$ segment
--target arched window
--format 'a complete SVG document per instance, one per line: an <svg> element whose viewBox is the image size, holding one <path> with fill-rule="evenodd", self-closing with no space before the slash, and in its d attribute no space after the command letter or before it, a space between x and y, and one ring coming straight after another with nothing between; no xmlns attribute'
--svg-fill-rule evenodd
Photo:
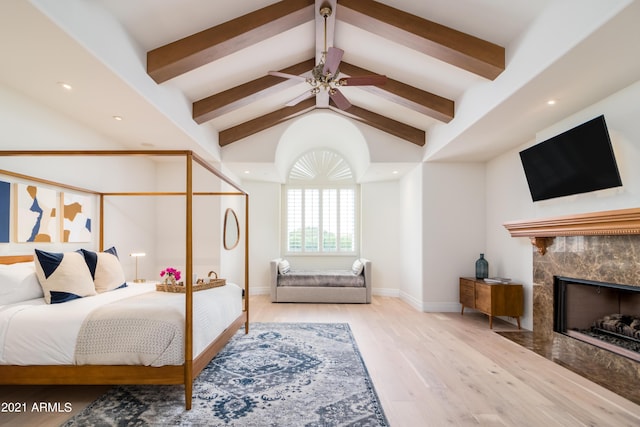
<svg viewBox="0 0 640 427"><path fill-rule="evenodd" d="M293 166L289 174L284 196L285 252L289 254L336 254L352 255L357 252L358 208L358 199L357 188L351 169L345 160L335 152L324 150L308 152L300 157Z"/></svg>

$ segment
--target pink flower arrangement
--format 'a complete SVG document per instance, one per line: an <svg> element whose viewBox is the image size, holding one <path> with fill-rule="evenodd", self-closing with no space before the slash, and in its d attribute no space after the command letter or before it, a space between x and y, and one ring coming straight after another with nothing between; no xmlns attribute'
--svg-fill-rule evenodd
<svg viewBox="0 0 640 427"><path fill-rule="evenodd" d="M169 267L160 272L160 277L164 277L166 275L172 277L177 281L179 281L181 277L181 272L175 268Z"/></svg>

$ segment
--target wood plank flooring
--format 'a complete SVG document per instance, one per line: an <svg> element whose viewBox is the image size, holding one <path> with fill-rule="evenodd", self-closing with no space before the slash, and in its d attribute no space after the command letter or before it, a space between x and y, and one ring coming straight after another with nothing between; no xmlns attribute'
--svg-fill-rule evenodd
<svg viewBox="0 0 640 427"><path fill-rule="evenodd" d="M395 427L414 426L640 426L640 406L500 336L489 329L487 316L470 311L462 316L458 313L421 313L398 299L387 297L374 297L371 305L344 304L272 304L266 296L251 296L251 322L346 322L350 325L375 386L390 424ZM27 402L27 414L0 413L0 426L57 426L79 411L105 391L108 387L65 386L37 387L0 386L0 404L11 402ZM31 411L32 402L60 403L63 409L66 402L71 402L72 412L46 413ZM515 326L496 319L493 330L516 330Z"/></svg>

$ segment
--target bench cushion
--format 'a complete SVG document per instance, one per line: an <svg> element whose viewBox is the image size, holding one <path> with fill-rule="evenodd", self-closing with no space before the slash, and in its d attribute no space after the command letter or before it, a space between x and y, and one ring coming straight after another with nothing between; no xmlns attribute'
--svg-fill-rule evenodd
<svg viewBox="0 0 640 427"><path fill-rule="evenodd" d="M278 286L297 286L320 287L365 287L365 279L363 274L355 275L349 270L329 270L307 271L300 271L292 270L285 275L278 275Z"/></svg>

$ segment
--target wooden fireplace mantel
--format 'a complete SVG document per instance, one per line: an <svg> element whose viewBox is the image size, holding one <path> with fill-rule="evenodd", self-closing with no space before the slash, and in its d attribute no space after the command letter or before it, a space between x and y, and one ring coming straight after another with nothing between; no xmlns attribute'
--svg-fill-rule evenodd
<svg viewBox="0 0 640 427"><path fill-rule="evenodd" d="M510 221L503 224L513 237L529 237L540 253L544 254L556 236L603 235L623 235L640 234L640 208L631 208L582 214L578 214L546 218L538 219Z"/></svg>

